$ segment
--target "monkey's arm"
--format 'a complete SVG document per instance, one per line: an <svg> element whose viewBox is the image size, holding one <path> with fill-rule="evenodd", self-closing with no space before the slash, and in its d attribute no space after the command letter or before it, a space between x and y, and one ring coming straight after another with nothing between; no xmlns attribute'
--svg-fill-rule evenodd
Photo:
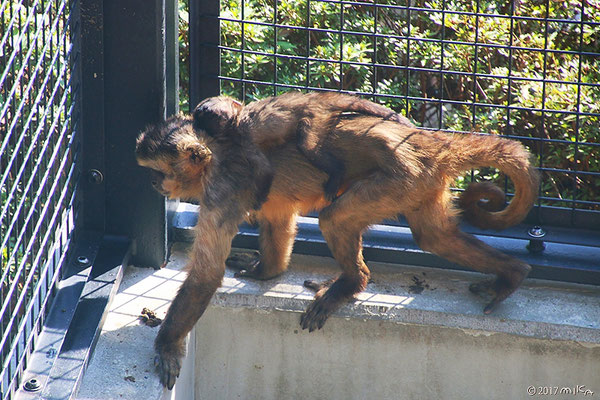
<svg viewBox="0 0 600 400"><path fill-rule="evenodd" d="M251 139L247 136L243 141L246 156L248 160L249 167L252 172L253 176L252 180L253 184L251 189L254 194L254 202L252 205L252 210L259 210L266 201L272 184L274 172L270 162L265 155Z"/></svg>
<svg viewBox="0 0 600 400"><path fill-rule="evenodd" d="M231 247L231 242L237 231L237 226L240 218L229 217L224 223L218 224L222 218L220 209L212 211L201 210L196 227L196 236L190 254L190 259L187 266L188 275L179 290L168 311L155 341L155 349L157 353L155 360L161 383L172 390L181 368L181 362L185 352L185 338L206 309L212 297L220 285L224 274L225 262Z"/></svg>
<svg viewBox="0 0 600 400"><path fill-rule="evenodd" d="M353 98L356 100L350 102L346 108L340 110L342 111L353 112L382 118L386 120L397 122L408 127L414 128L415 127L407 118L384 106L362 98Z"/></svg>
<svg viewBox="0 0 600 400"><path fill-rule="evenodd" d="M343 161L333 155L329 148L329 143L327 139L327 133L322 131L324 129L329 129L329 115L322 116L313 115L299 120L296 134L297 140L297 148L310 162L315 167L328 174L329 178L323 185L325 196L329 201L334 201L337 196L343 180L345 172L345 167Z"/></svg>

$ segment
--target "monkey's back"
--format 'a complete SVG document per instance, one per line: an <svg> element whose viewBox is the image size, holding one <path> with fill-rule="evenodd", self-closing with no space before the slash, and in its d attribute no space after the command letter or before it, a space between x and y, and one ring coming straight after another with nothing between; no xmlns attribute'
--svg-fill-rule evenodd
<svg viewBox="0 0 600 400"><path fill-rule="evenodd" d="M389 118L393 118L402 125L409 127L414 127L407 119L380 105L357 97L335 92L314 92L310 93L288 92L283 94L250 103L243 108L238 116L238 127L253 139L256 144L267 152L296 138L299 121L304 118L310 120L316 132L323 136L328 134L331 120L339 117L345 112L356 110L360 113L374 115L385 115Z"/></svg>

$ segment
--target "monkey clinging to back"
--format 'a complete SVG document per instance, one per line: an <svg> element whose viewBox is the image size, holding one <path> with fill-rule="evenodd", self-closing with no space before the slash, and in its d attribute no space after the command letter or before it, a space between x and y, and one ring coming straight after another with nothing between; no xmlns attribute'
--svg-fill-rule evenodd
<svg viewBox="0 0 600 400"><path fill-rule="evenodd" d="M336 156L327 139L327 134L335 123L337 118L346 113L353 113L378 117L412 127L415 127L407 118L381 105L353 96L330 92L317 92L306 94L298 92L288 92L281 95L253 102L245 106L232 98L223 96L207 98L194 109L194 128L203 130L210 136L224 131L225 124L235 123L236 127L240 134L250 137L265 152L289 142L295 142L299 150L314 166L328 174L329 178L324 185L325 196L332 201L338 194L345 170L344 162Z"/></svg>

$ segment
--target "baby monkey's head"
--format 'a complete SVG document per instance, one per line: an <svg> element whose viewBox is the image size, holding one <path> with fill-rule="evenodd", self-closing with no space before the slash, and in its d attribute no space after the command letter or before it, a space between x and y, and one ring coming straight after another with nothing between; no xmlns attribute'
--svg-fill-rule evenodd
<svg viewBox="0 0 600 400"><path fill-rule="evenodd" d="M197 105L193 112L194 128L197 131L203 130L209 136L214 137L226 130L228 125L235 122L239 113L243 109L243 104L233 98L225 96L220 96L216 97L211 97L204 100Z"/></svg>
<svg viewBox="0 0 600 400"><path fill-rule="evenodd" d="M212 160L212 153L203 140L193 131L193 122L191 118L179 115L168 118L165 122L149 126L137 137L135 154L139 165L150 168L153 172L152 185L159 193L170 198L199 199L202 195L204 178Z"/></svg>

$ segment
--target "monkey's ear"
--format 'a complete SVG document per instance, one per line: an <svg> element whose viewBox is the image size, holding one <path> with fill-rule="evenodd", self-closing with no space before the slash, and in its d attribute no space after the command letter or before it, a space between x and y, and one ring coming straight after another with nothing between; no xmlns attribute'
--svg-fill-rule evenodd
<svg viewBox="0 0 600 400"><path fill-rule="evenodd" d="M234 99L231 99L231 105L233 112L235 115L239 114L243 107L243 104L240 102Z"/></svg>
<svg viewBox="0 0 600 400"><path fill-rule="evenodd" d="M200 143L193 143L195 144L190 144L186 146L184 150L187 160L193 165L198 166L206 163L210 160L212 153L210 149L204 145Z"/></svg>

